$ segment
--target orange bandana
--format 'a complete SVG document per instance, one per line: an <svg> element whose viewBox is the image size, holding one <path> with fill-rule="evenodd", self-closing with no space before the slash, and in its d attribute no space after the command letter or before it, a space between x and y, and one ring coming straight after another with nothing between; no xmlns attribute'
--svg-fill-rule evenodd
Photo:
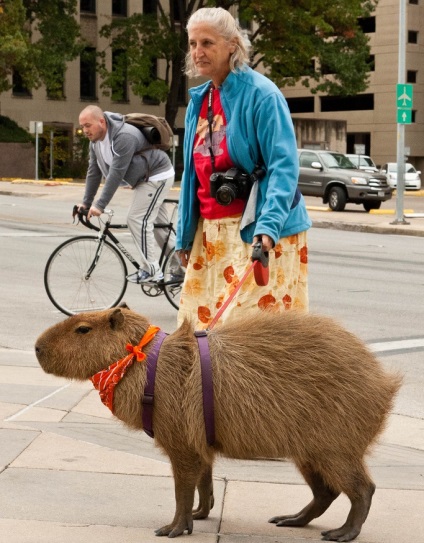
<svg viewBox="0 0 424 543"><path fill-rule="evenodd" d="M130 354L109 366L108 369L96 373L91 379L94 386L99 392L100 397L103 403L113 412L113 398L115 386L120 382L127 370L133 363L135 357L138 362L146 360L146 355L141 349L152 340L161 328L150 325L137 347L130 344L126 344L126 349Z"/></svg>

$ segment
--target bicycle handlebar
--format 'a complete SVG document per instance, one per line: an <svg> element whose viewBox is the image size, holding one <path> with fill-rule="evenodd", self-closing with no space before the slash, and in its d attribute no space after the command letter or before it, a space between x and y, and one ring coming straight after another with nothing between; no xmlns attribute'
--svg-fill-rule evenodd
<svg viewBox="0 0 424 543"><path fill-rule="evenodd" d="M90 229L92 229L96 231L100 231L100 228L91 223L87 217L88 212L89 210L84 208L80 208L76 205L75 204L73 208L72 215L75 222L75 217L78 216L78 222L80 222L86 227Z"/></svg>

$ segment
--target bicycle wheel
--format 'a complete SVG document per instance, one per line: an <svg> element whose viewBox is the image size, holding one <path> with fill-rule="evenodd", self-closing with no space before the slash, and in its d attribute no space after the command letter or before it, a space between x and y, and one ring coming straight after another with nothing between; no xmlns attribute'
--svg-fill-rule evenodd
<svg viewBox="0 0 424 543"><path fill-rule="evenodd" d="M185 269L181 266L180 261L174 249L168 254L168 255L165 261L163 269L164 277L164 281L163 285L165 296L174 308L179 309L179 304L180 296L185 275Z"/></svg>
<svg viewBox="0 0 424 543"><path fill-rule="evenodd" d="M115 307L123 297L127 287L127 267L121 254L111 243L105 241L98 256L97 263L93 264L99 247L99 239L94 236L78 236L64 242L55 249L47 261L44 274L44 283L47 294L53 304L63 313L71 315L85 311L92 311ZM93 270L88 277L87 272L93 265Z"/></svg>

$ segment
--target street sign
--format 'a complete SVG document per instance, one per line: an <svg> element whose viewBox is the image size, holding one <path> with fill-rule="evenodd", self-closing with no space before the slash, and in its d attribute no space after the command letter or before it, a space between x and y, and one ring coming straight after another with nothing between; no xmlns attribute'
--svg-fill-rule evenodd
<svg viewBox="0 0 424 543"><path fill-rule="evenodd" d="M412 110L410 109L404 109L398 108L397 111L397 123L400 124L408 124L412 122Z"/></svg>
<svg viewBox="0 0 424 543"><path fill-rule="evenodd" d="M397 84L396 91L397 113L397 124L408 124L412 122L413 93L413 84Z"/></svg>

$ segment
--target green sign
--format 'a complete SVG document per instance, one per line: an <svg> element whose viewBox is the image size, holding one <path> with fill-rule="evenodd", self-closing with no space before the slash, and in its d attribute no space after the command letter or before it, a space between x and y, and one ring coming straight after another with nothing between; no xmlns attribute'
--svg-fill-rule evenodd
<svg viewBox="0 0 424 543"><path fill-rule="evenodd" d="M403 109L412 109L413 103L413 84L397 84L397 90L396 94L397 102L397 107Z"/></svg>
<svg viewBox="0 0 424 543"><path fill-rule="evenodd" d="M410 124L412 121L412 110L410 109L402 109L398 108L397 111L397 123L400 124Z"/></svg>
<svg viewBox="0 0 424 543"><path fill-rule="evenodd" d="M412 84L397 84L396 92L397 108L397 124L408 124L412 122L413 93L413 88Z"/></svg>

